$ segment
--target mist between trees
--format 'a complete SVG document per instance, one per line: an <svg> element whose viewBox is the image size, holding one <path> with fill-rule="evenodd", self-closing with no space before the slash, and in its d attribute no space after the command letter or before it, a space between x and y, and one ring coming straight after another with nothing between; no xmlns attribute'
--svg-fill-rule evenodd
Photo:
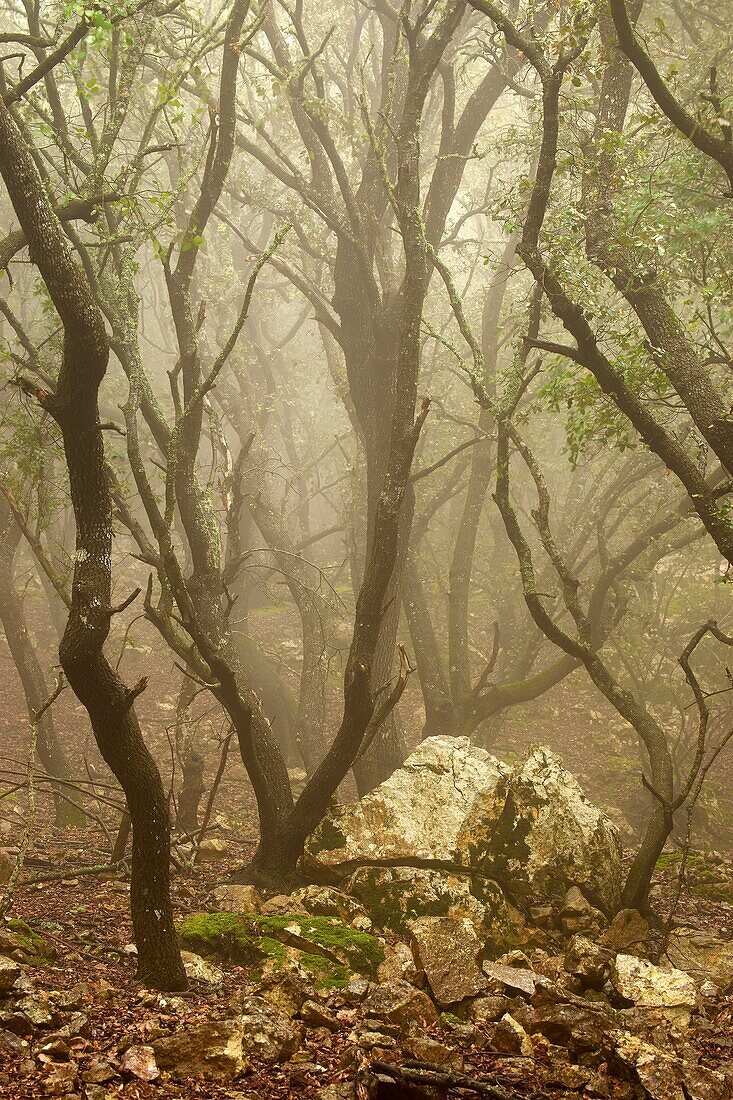
<svg viewBox="0 0 733 1100"><path fill-rule="evenodd" d="M0 323L2 370L0 458L0 620L28 711L4 714L3 808L31 785L37 810L6 812L18 858L11 885L30 875L35 814L96 837L107 865L122 866L130 837L131 914L141 982L166 991L186 987L171 905L171 831L178 877L216 837L223 791L247 842L234 879L282 895L303 881L303 846L336 802L353 802L386 781L424 737L461 737L512 761L534 740L550 744L621 827L628 853L620 906L649 912L652 877L663 851L730 845L731 600L733 456L730 231L733 160L728 4L661 2L492 3L487 0L182 3L42 3L2 4Z"/></svg>

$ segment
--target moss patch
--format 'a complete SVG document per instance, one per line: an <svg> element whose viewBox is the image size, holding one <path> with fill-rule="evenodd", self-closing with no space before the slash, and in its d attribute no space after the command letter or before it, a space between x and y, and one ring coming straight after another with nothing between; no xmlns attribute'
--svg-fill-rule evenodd
<svg viewBox="0 0 733 1100"><path fill-rule="evenodd" d="M18 918L10 918L2 921L0 925L0 953L11 951L20 951L24 957L22 961L26 964L32 966L38 966L48 964L53 958L54 952L39 934L33 931L28 924Z"/></svg>
<svg viewBox="0 0 733 1100"><path fill-rule="evenodd" d="M206 957L256 968L259 973L265 964L277 972L292 957L311 975L317 989L341 988L348 984L353 972L373 976L384 957L384 951L374 936L356 931L335 918L312 916L272 916L254 915L247 917L232 913L216 912L204 912L188 916L176 926L182 945Z"/></svg>

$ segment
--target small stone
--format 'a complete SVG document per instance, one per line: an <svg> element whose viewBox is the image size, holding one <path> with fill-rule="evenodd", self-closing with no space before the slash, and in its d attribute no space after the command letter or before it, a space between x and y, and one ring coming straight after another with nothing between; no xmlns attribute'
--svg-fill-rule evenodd
<svg viewBox="0 0 733 1100"><path fill-rule="evenodd" d="M15 859L4 849L0 847L0 885L6 884L11 878L15 865Z"/></svg>
<svg viewBox="0 0 733 1100"><path fill-rule="evenodd" d="M100 1055L95 1055L90 1058L84 1067L81 1072L81 1078L85 1083L92 1084L102 1084L113 1079L116 1075L117 1070L107 1057Z"/></svg>
<svg viewBox="0 0 733 1100"><path fill-rule="evenodd" d="M242 1049L242 1019L214 1020L178 1031L157 1040L152 1044L158 1066L170 1072L172 1076L181 1079L199 1075L209 1079L219 1079L230 1080L240 1075L247 1066Z"/></svg>
<svg viewBox="0 0 733 1100"><path fill-rule="evenodd" d="M0 956L0 993L4 993L12 989L21 975L21 968L18 962L4 956Z"/></svg>
<svg viewBox="0 0 733 1100"><path fill-rule="evenodd" d="M602 947L580 934L576 934L572 937L567 946L564 962L564 968L570 974L578 978L585 986L595 989L601 989L608 975L613 961L613 953L607 948Z"/></svg>
<svg viewBox="0 0 733 1100"><path fill-rule="evenodd" d="M733 982L733 943L706 932L691 928L680 927L675 929L670 933L667 944L666 955L673 966L688 973L698 981L708 981L726 991Z"/></svg>
<svg viewBox="0 0 733 1100"><path fill-rule="evenodd" d="M306 1027L316 1028L323 1027L333 1031L340 1031L343 1025L341 1021L336 1017L324 1006L313 1000L307 1000L302 1006L299 1014L299 1018Z"/></svg>
<svg viewBox="0 0 733 1100"><path fill-rule="evenodd" d="M78 1081L78 1066L74 1063L65 1064L54 1064L42 1084L42 1089L45 1095L52 1096L63 1096L74 1092Z"/></svg>
<svg viewBox="0 0 733 1100"><path fill-rule="evenodd" d="M224 979L224 974L221 969L203 959L201 956L189 951L181 951L181 956L188 979L208 985L220 985Z"/></svg>
<svg viewBox="0 0 733 1100"><path fill-rule="evenodd" d="M495 1026L491 1039L491 1049L499 1053L511 1055L520 1055L524 1057L533 1057L534 1049L531 1038L519 1022L511 1014L506 1013Z"/></svg>
<svg viewBox="0 0 733 1100"><path fill-rule="evenodd" d="M260 910L263 915L274 916L308 915L308 911L302 903L290 896L286 895L276 895L263 902Z"/></svg>
<svg viewBox="0 0 733 1100"><path fill-rule="evenodd" d="M649 932L649 926L644 917L636 909L622 909L617 912L601 938L601 943L616 952L632 954L642 957L646 956L646 942Z"/></svg>
<svg viewBox="0 0 733 1100"><path fill-rule="evenodd" d="M197 862L212 861L222 860L227 858L230 852L230 846L229 842L221 838L211 837L203 840L200 844L197 851Z"/></svg>
<svg viewBox="0 0 733 1100"><path fill-rule="evenodd" d="M425 1064L433 1066L439 1069L455 1072L462 1072L464 1065L464 1059L461 1053L446 1045L428 1037L415 1037L405 1042L405 1049L413 1059Z"/></svg>
<svg viewBox="0 0 733 1100"><path fill-rule="evenodd" d="M518 968L485 960L482 965L483 972L487 977L509 989L518 991L530 998L535 992L538 985L546 984L546 979L538 973L530 969Z"/></svg>
<svg viewBox="0 0 733 1100"><path fill-rule="evenodd" d="M284 1013L278 1011L273 1005L263 998L254 996L244 998L241 1005L241 1022L243 1030L243 1050L263 1061L270 1063L288 1061L300 1046L303 1036L303 1030L300 1024L296 1024Z"/></svg>
<svg viewBox="0 0 733 1100"><path fill-rule="evenodd" d="M255 887L251 885L228 884L217 887L213 892L211 896L217 910L224 912L232 912L245 915L260 912L262 899Z"/></svg>
<svg viewBox="0 0 733 1100"><path fill-rule="evenodd" d="M120 1061L120 1072L124 1076L147 1082L155 1080L161 1075L156 1063L155 1052L151 1046L141 1045L133 1045L125 1051Z"/></svg>
<svg viewBox="0 0 733 1100"><path fill-rule="evenodd" d="M438 1022L438 1013L431 999L423 992L403 981L396 980L389 983L376 986L372 989L364 1004L364 1013L397 1025L403 1033L407 1035L415 1031L423 1031Z"/></svg>
<svg viewBox="0 0 733 1100"><path fill-rule="evenodd" d="M380 982L388 982L395 979L407 981L411 984L417 984L419 976L419 971L412 952L407 944L402 941L397 941L396 943L385 948L385 957L378 969L378 977Z"/></svg>
<svg viewBox="0 0 733 1100"><path fill-rule="evenodd" d="M474 999L471 1004L471 1019L478 1024L497 1021L506 1013L509 1006L509 998L500 995L481 996Z"/></svg>

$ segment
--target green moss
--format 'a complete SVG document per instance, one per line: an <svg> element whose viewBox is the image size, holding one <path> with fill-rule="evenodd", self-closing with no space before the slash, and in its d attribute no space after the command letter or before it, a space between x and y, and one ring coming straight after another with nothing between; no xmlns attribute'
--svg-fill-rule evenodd
<svg viewBox="0 0 733 1100"><path fill-rule="evenodd" d="M17 944L18 949L24 953L25 957L24 961L27 965L34 966L44 965L51 961L53 953L40 935L32 930L28 924L17 918L4 919L2 927L12 934L13 939Z"/></svg>
<svg viewBox="0 0 733 1100"><path fill-rule="evenodd" d="M295 923L300 930L300 937L327 950L338 957L343 963L359 973L374 975L384 959L384 951L375 937L367 933L357 931L335 917L311 915L299 916L257 916L253 918L260 926L276 935Z"/></svg>
<svg viewBox="0 0 733 1100"><path fill-rule="evenodd" d="M318 989L341 988L349 983L352 971L373 976L384 957L383 949L374 936L356 931L335 918L312 916L270 916L254 915L246 918L233 913L203 912L189 916L177 925L178 936L184 946L204 956L258 968L257 973L261 973L262 965L267 961L277 969L284 965L289 956L295 955L298 961L314 978ZM288 927L297 923L299 937L308 944L303 949L288 942ZM328 952L331 958L318 952L319 947Z"/></svg>

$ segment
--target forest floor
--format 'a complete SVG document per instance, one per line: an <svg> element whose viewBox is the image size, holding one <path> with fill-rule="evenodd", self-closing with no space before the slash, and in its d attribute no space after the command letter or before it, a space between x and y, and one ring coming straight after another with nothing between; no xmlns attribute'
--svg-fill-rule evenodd
<svg viewBox="0 0 733 1100"><path fill-rule="evenodd" d="M84 982L84 1010L92 1026L88 1037L79 1039L75 1055L82 1065L96 1055L147 1041L171 1016L183 1012L188 1020L207 1019L225 1006L235 992L248 985L251 976L243 967L227 967L224 984L215 990L197 985L180 999L139 990L134 977L134 958L125 950L131 939L128 886L121 875L85 874L84 869L107 863L117 816L109 807L97 806L98 819L84 832L55 830L49 816L50 802L41 789L30 838L23 883L15 889L11 914L28 922L55 950L53 962L33 969L33 983L39 991L66 990ZM513 710L498 729L491 750L504 759L516 759L530 744L545 744L558 751L590 797L612 813L629 835L637 811L639 766L614 714L574 676L531 707ZM676 919L729 938L733 935L733 751L722 756L706 790L693 839L693 852ZM307 1034L302 1059L283 1065L256 1065L244 1080L220 1086L200 1081L117 1084L110 1093L134 1100L188 1098L315 1097L317 1090L348 1075L342 1063L348 1030L326 1033L321 1029ZM227 842L221 858L174 874L173 897L177 918L206 908L208 895L250 856L256 841L255 805L241 763L232 751L212 814L212 835ZM27 764L27 729L23 697L8 652L0 645L0 717L5 769L22 771ZM170 727L174 717L178 674L171 668L154 677L140 704L141 720L168 781L171 777ZM103 782L110 779L96 754L82 710L66 690L54 710L65 743L75 743L77 772ZM6 1051L0 1053L0 1099L49 1096L46 1068L39 1061L19 1080L16 1060ZM17 845L28 819L24 791L0 803L0 847ZM680 856L673 849L660 864L653 894L654 902L664 912L675 889ZM224 732L220 719L206 715L202 705L202 736L209 742L208 771L214 773ZM502 1084L502 1058L475 1050L470 1057L471 1072L496 1084ZM712 1063L729 1064L733 1049L730 1022L710 1038ZM414 741L419 735L417 691L411 689L404 699L403 716ZM126 676L150 670L151 650L135 650L126 665ZM74 877L32 883L34 877L65 870ZM531 1094L535 1085L530 1078L515 1089ZM333 718L338 716L338 699L333 700Z"/></svg>

